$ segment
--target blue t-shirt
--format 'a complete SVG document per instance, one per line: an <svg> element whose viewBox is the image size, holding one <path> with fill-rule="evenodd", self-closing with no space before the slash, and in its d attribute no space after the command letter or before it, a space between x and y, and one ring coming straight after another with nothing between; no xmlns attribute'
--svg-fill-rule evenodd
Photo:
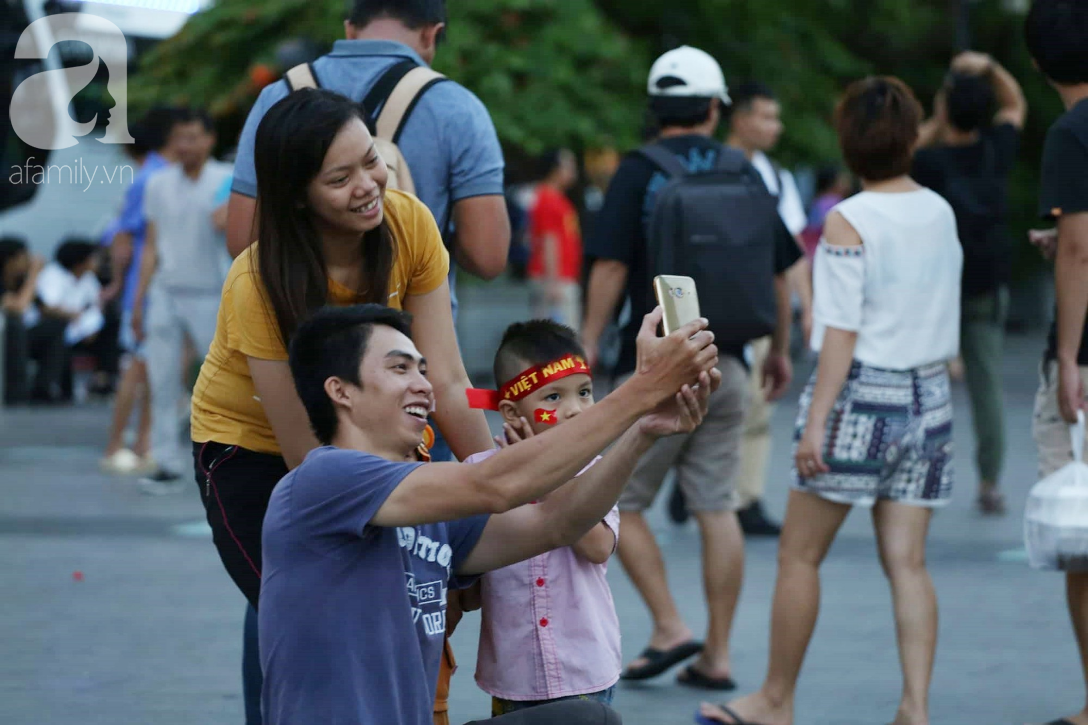
<svg viewBox="0 0 1088 725"><path fill-rule="evenodd" d="M431 211L440 227L445 232L452 203L471 197L503 194L503 156L496 132L486 107L473 93L456 82L446 81L435 85L422 96L406 122L398 145L410 169L417 195ZM338 40L330 53L313 62L314 73L320 85L360 102L388 68L407 58L424 65L418 54L406 45L388 40ZM239 140L232 191L252 197L257 196L257 181L253 157L256 132L259 123L269 108L288 94L287 82L282 80L268 86L263 90L249 114ZM455 271L451 263L450 281L451 297L454 291ZM455 320L457 307L454 297L453 305Z"/></svg>
<svg viewBox="0 0 1088 725"><path fill-rule="evenodd" d="M126 232L132 235L132 254L130 263L126 271L121 303L123 310L131 312L135 298L147 225L147 220L144 214L144 196L147 183L152 175L169 165L168 161L157 152L151 151L147 155L131 186L126 192L122 211L117 223L117 231Z"/></svg>
<svg viewBox="0 0 1088 725"><path fill-rule="evenodd" d="M381 528L368 524L396 486L421 463L393 462L357 451L325 447L312 451L300 466L285 476L274 489L263 524L263 568L259 606L260 655L264 677L262 704L267 725L430 725L444 640L447 588L470 585L475 578L450 579L475 546L489 517L485 516L413 527Z"/></svg>

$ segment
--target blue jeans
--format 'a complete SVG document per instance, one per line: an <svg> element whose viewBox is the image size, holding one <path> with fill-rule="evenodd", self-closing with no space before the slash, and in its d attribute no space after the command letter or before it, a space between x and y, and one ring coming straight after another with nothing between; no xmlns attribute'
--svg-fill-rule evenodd
<svg viewBox="0 0 1088 725"><path fill-rule="evenodd" d="M259 656L258 618L256 610L251 605L247 604L245 617L242 668L244 704L246 725L262 725L261 704L261 696L263 684L263 676Z"/></svg>

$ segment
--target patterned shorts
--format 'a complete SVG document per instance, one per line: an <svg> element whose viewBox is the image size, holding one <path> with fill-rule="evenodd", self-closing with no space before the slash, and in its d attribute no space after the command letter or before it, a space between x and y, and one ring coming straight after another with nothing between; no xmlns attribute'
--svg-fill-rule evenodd
<svg viewBox="0 0 1088 725"><path fill-rule="evenodd" d="M845 384L828 417L823 456L831 472L810 478L799 477L795 466L792 472L795 488L841 503L870 506L880 499L931 507L943 506L950 500L953 477L952 409L948 374L944 362L904 371L893 371L874 368L854 361ZM794 434L795 448L801 438L811 403L816 377L815 370L802 395Z"/></svg>

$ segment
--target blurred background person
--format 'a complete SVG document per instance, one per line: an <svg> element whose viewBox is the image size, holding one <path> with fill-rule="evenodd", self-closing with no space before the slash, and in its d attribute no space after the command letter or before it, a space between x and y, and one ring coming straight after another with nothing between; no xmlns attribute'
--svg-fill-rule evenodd
<svg viewBox="0 0 1088 725"><path fill-rule="evenodd" d="M532 315L538 319L549 319L577 330L580 326L582 311L581 281L583 248L577 210L567 195L578 181L578 165L576 156L568 148L547 152L540 161L544 179L537 185L530 215L530 236L531 252L527 270L531 293Z"/></svg>
<svg viewBox="0 0 1088 725"><path fill-rule="evenodd" d="M48 336L49 327L42 327L33 335L28 334L27 317L34 303L38 275L44 265L43 260L30 254L26 242L16 237L0 238L0 304L4 319L3 334L4 358L3 399L4 405L13 405L27 402L30 398L29 363L31 359L41 360L49 356L58 357L63 354L63 330L58 331L52 338ZM40 366L37 374L41 375L44 368ZM35 387L39 387L41 381L35 381Z"/></svg>
<svg viewBox="0 0 1088 725"><path fill-rule="evenodd" d="M826 217L832 208L852 193L853 183L849 173L837 166L823 166L816 174L816 194L809 208L807 223L800 236L806 257L811 265L817 247L822 236Z"/></svg>
<svg viewBox="0 0 1088 725"><path fill-rule="evenodd" d="M1002 369L1005 328L1009 311L1013 249L1007 226L1009 177L1017 156L1020 132L1025 122L1027 104L1017 80L987 54L966 51L954 57L948 77L934 104L935 115L922 126L920 143L926 144L915 153L912 176L918 183L935 191L947 200L956 214L958 234L966 259L963 266L960 353L972 408L978 480L977 506L983 514L1004 514L1006 504L998 486L1005 458L1005 431Z"/></svg>

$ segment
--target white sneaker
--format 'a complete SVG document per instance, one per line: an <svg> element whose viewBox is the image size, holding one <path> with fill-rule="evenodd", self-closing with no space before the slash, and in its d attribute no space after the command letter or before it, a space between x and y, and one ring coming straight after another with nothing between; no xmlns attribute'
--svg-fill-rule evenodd
<svg viewBox="0 0 1088 725"><path fill-rule="evenodd" d="M112 455L102 458L99 463L100 468L103 472L121 475L130 475L143 472L142 469L143 460L132 451L126 448L121 448Z"/></svg>

